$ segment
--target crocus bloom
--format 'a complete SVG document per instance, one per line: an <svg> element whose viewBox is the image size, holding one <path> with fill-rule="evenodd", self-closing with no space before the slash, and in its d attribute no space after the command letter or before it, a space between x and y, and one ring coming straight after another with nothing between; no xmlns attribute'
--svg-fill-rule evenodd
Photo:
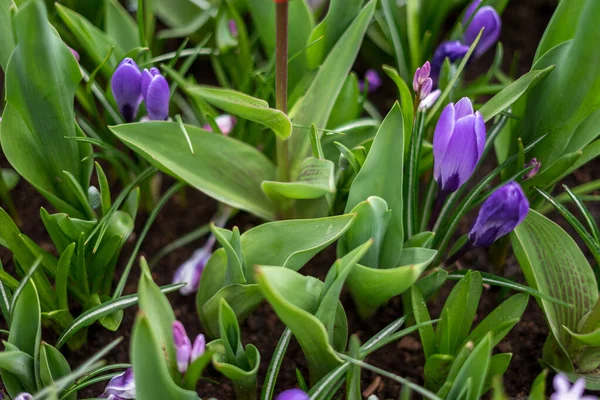
<svg viewBox="0 0 600 400"><path fill-rule="evenodd" d="M459 41L444 41L436 49L433 56L431 64L431 75L434 85L437 85L441 69L445 59L448 58L450 63L463 58L469 50L469 46L465 45Z"/></svg>
<svg viewBox="0 0 600 400"><path fill-rule="evenodd" d="M236 118L232 116L227 114L223 114L215 118L215 122L221 132L225 135L229 135L233 130L237 122ZM202 128L208 131L213 131L211 126L209 124L205 124Z"/></svg>
<svg viewBox="0 0 600 400"><path fill-rule="evenodd" d="M363 92L365 85L366 81L368 85L368 92L371 93L375 91L382 85L382 81L379 75L376 71L372 69L368 69L365 74L364 81L359 81L359 90Z"/></svg>
<svg viewBox="0 0 600 400"><path fill-rule="evenodd" d="M584 395L585 385L585 380L582 378L578 379L572 386L567 377L562 374L557 374L553 380L553 385L555 392L551 395L550 400L597 400L597 396Z"/></svg>
<svg viewBox="0 0 600 400"><path fill-rule="evenodd" d="M526 217L529 209L529 203L521 187L518 183L512 181L498 189L483 203L476 220L468 235L469 242L474 247L488 247L499 238L513 231Z"/></svg>
<svg viewBox="0 0 600 400"><path fill-rule="evenodd" d="M428 109L432 107L435 103L441 94L442 93L440 89L436 89L430 93L423 99L421 101L418 107L418 111L423 111Z"/></svg>
<svg viewBox="0 0 600 400"><path fill-rule="evenodd" d="M305 392L300 389L294 388L296 389L290 389L285 391L281 393L277 396L276 400L307 400L310 398L309 397Z"/></svg>
<svg viewBox="0 0 600 400"><path fill-rule="evenodd" d="M451 103L446 106L441 114L435 129L433 141L434 163L434 176L440 187L440 193L447 195L455 191L467 181L471 176L482 155L486 139L486 128L482 115L478 112L473 112L471 101L465 97L455 104Z"/></svg>
<svg viewBox="0 0 600 400"><path fill-rule="evenodd" d="M466 27L464 37L465 44L472 45L482 28L484 28L481 38L474 51L474 56L479 57L495 45L499 38L501 30L501 20L499 15L493 7L489 6L485 6L477 9L483 0L475 0L468 7L463 19L463 23Z"/></svg>
<svg viewBox="0 0 600 400"><path fill-rule="evenodd" d="M101 398L105 398L113 400L130 399L136 399L136 392L134 376L132 368L129 368L122 373L112 378L108 383L103 394L98 397Z"/></svg>
<svg viewBox="0 0 600 400"><path fill-rule="evenodd" d="M233 37L237 37L239 32L238 31L237 25L235 21L236 20L231 19L228 23L230 32Z"/></svg>
<svg viewBox="0 0 600 400"><path fill-rule="evenodd" d="M152 120L167 120L169 116L170 89L167 81L157 68L152 68L149 70L145 69L142 74L141 83L141 89L143 97L145 101L148 117Z"/></svg>
<svg viewBox="0 0 600 400"><path fill-rule="evenodd" d="M201 248L195 251L190 259L183 263L176 271L173 278L173 283L186 283L186 285L179 290L182 295L189 295L197 291L202 273L205 266L212 254L212 248L216 240L213 234L211 235L206 244Z"/></svg>
<svg viewBox="0 0 600 400"><path fill-rule="evenodd" d="M414 75L413 80L413 88L414 92L418 94L419 98L422 99L426 98L430 94L432 87L433 83L430 77L431 66L428 60L423 66L417 69Z"/></svg>
<svg viewBox="0 0 600 400"><path fill-rule="evenodd" d="M133 59L129 58L125 58L119 65L112 77L111 82L112 91L120 112L126 122L132 122L135 118L138 112L139 105L141 104L143 98L141 85L142 75L137 65Z"/></svg>
<svg viewBox="0 0 600 400"><path fill-rule="evenodd" d="M180 321L175 321L172 326L173 337L176 348L177 358L177 363L180 373L185 374L189 366L205 352L206 344L204 335L200 334L196 336L193 345L191 342L183 325Z"/></svg>
<svg viewBox="0 0 600 400"><path fill-rule="evenodd" d="M528 171L524 174L523 179L526 180L533 178L539 171L541 167L541 162L539 162L536 158L532 158L530 162L524 166L526 167L524 168L533 167L533 168Z"/></svg>
<svg viewBox="0 0 600 400"><path fill-rule="evenodd" d="M31 394L27 393L24 392L17 395L14 400L32 400L33 398L33 396Z"/></svg>

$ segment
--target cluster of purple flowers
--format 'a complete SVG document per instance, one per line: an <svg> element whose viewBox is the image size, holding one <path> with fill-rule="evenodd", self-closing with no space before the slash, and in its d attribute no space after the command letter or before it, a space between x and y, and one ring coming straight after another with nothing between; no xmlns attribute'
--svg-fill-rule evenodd
<svg viewBox="0 0 600 400"><path fill-rule="evenodd" d="M170 89L167 81L157 68L145 69L141 71L133 59L129 58L125 58L119 65L112 77L111 84L112 92L121 114L127 123L134 121L138 113L139 107L144 100L149 120L167 120L169 116Z"/></svg>
<svg viewBox="0 0 600 400"><path fill-rule="evenodd" d="M484 29L481 37L474 51L474 57L478 58L495 45L499 38L501 30L501 20L497 11L492 6L485 6L481 7L482 0L475 0L469 6L466 11L462 22L464 29L463 40L447 41L440 44L437 48L432 59L432 69L431 73L434 85L437 85L437 83L443 62L447 57L451 63L464 57L482 29Z"/></svg>

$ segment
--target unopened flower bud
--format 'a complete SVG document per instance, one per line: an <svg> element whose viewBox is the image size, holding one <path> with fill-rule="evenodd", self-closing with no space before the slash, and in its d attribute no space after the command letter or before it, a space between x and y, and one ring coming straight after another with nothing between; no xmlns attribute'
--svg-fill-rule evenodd
<svg viewBox="0 0 600 400"><path fill-rule="evenodd" d="M426 80L430 77L431 67L429 61L426 61L424 65L416 70L413 79L413 88L414 92L419 92L420 88L424 85Z"/></svg>
<svg viewBox="0 0 600 400"><path fill-rule="evenodd" d="M371 93L377 90L382 84L381 78L377 72L372 69L366 71L364 80L359 81L359 89L361 92L364 91L365 85L366 81L368 85L368 92Z"/></svg>
<svg viewBox="0 0 600 400"><path fill-rule="evenodd" d="M111 82L112 91L120 112L126 122L132 122L135 118L138 112L138 108L142 101L142 94L141 83L142 75L136 63L130 58L125 58L119 65L112 77Z"/></svg>
<svg viewBox="0 0 600 400"><path fill-rule="evenodd" d="M310 398L309 397L305 392L300 389L290 389L281 393L277 396L276 400L307 400Z"/></svg>
<svg viewBox="0 0 600 400"><path fill-rule="evenodd" d="M533 178L539 171L541 167L541 162L540 162L535 158L533 158L529 163L525 165L525 168L532 167L534 167L528 171L523 175L523 179L526 180Z"/></svg>
<svg viewBox="0 0 600 400"><path fill-rule="evenodd" d="M478 58L494 46L500 37L501 27L501 20L497 11L491 6L486 6L478 8L483 0L475 0L468 7L463 19L463 25L467 24L464 36L465 42L469 47L474 42L482 28L484 29L481 37L474 51L474 56Z"/></svg>
<svg viewBox="0 0 600 400"><path fill-rule="evenodd" d="M169 85L167 81L157 68L152 68L149 70L145 69L142 74L141 82L142 94L145 101L148 117L152 120L159 120L163 121L169 119L169 112L170 90Z"/></svg>

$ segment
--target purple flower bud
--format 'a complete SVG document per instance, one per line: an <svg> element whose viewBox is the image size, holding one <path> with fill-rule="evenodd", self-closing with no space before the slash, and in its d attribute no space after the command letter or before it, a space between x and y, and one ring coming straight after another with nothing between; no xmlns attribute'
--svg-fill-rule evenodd
<svg viewBox="0 0 600 400"><path fill-rule="evenodd" d="M413 88L414 92L418 92L420 88L430 76L431 68L429 61L426 61L424 65L416 70L413 79Z"/></svg>
<svg viewBox="0 0 600 400"><path fill-rule="evenodd" d="M169 112L170 90L167 80L161 75L159 70L153 67L149 72L146 68L142 73L141 86L142 94L146 104L148 115L151 120L167 120L169 117Z"/></svg>
<svg viewBox="0 0 600 400"><path fill-rule="evenodd" d="M418 110L421 111L427 110L433 106L441 94L443 92L439 89L437 89L433 91L421 101L418 107Z"/></svg>
<svg viewBox="0 0 600 400"><path fill-rule="evenodd" d="M476 220L468 235L470 243L475 247L488 247L499 238L513 231L526 217L529 209L529 203L521 187L518 183L512 181L498 189L483 203Z"/></svg>
<svg viewBox="0 0 600 400"><path fill-rule="evenodd" d="M237 37L239 33L238 30L237 24L236 24L235 20L231 19L228 23L230 32L233 37Z"/></svg>
<svg viewBox="0 0 600 400"><path fill-rule="evenodd" d="M198 358L205 352L206 343L204 335L200 334L196 336L193 346L182 323L179 321L175 321L172 327L174 342L176 347L177 361L178 368L181 374L185 374L190 364L194 362Z"/></svg>
<svg viewBox="0 0 600 400"><path fill-rule="evenodd" d="M80 61L80 57L79 53L75 50L69 47L69 49L77 61L78 62Z"/></svg>
<svg viewBox="0 0 600 400"><path fill-rule="evenodd" d="M276 400L307 400L310 398L309 397L305 392L300 389L294 388L296 389L290 389L285 391L281 393L277 396Z"/></svg>
<svg viewBox="0 0 600 400"><path fill-rule="evenodd" d="M173 277L173 283L186 283L186 285L180 289L180 293L185 296L197 292L203 269L208 261L212 254L212 248L216 240L213 234L211 235L206 244L201 248L195 251L190 259L185 262L178 268Z"/></svg>
<svg viewBox="0 0 600 400"><path fill-rule="evenodd" d="M588 395L584 395L585 385L585 378L580 378L572 385L566 376L562 374L557 374L553 380L553 385L555 392L551 395L550 400L598 400L597 396Z"/></svg>
<svg viewBox="0 0 600 400"><path fill-rule="evenodd" d="M111 82L112 91L120 112L126 122L132 122L135 118L138 112L139 105L141 104L142 98L141 81L142 75L136 63L130 58L125 58L119 65L112 77Z"/></svg>
<svg viewBox="0 0 600 400"><path fill-rule="evenodd" d="M433 83L431 78L427 78L423 84L420 88L419 94L419 98L424 98L428 96L432 89Z"/></svg>
<svg viewBox="0 0 600 400"><path fill-rule="evenodd" d="M482 28L484 28L481 39L474 51L474 56L479 57L496 44L499 38L501 30L501 20L499 15L493 7L489 6L478 8L482 0L476 0L468 7L463 20L463 25L467 25L465 31L465 43L470 46L475 40Z"/></svg>
<svg viewBox="0 0 600 400"><path fill-rule="evenodd" d="M365 80L368 84L368 92L371 93L375 91L382 85L382 81L379 75L376 71L372 69L368 69L365 74L365 78L364 81L359 81L359 90L364 92Z"/></svg>
<svg viewBox="0 0 600 400"><path fill-rule="evenodd" d="M541 162L539 162L536 158L532 158L530 162L524 166L526 167L524 168L532 167L533 165L533 168L531 169L523 175L523 179L526 180L533 178L539 171L541 167Z"/></svg>
<svg viewBox="0 0 600 400"><path fill-rule="evenodd" d="M440 192L446 195L455 191L467 181L471 176L482 155L486 139L486 128L483 118L479 112L474 113L471 101L465 97L455 104L451 103L446 106L442 112L435 129L433 141L434 163L434 176L440 187Z"/></svg>
<svg viewBox="0 0 600 400"><path fill-rule="evenodd" d="M27 393L21 393L17 395L14 400L32 400L33 398L33 396L31 394Z"/></svg>
<svg viewBox="0 0 600 400"><path fill-rule="evenodd" d="M434 85L436 85L439 78L440 71L445 59L448 58L452 62L463 58L469 50L469 46L464 45L459 41L447 41L440 44L435 51L431 65L431 75Z"/></svg>
<svg viewBox="0 0 600 400"><path fill-rule="evenodd" d="M100 398L104 398L116 400L127 399L136 399L136 392L134 376L132 368L127 368L123 373L112 378L107 385L103 394L98 397Z"/></svg>
<svg viewBox="0 0 600 400"><path fill-rule="evenodd" d="M227 114L223 114L215 118L215 122L222 133L227 136L232 132L237 122L236 118L232 116ZM209 124L205 124L202 128L206 130L212 132L212 128Z"/></svg>

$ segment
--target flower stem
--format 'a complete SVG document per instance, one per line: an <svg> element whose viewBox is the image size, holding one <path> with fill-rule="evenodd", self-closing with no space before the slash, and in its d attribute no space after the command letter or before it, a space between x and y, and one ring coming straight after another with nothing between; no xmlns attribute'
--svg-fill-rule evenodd
<svg viewBox="0 0 600 400"><path fill-rule="evenodd" d="M287 114L288 69L288 0L276 1L276 66L276 108ZM277 146L277 155L278 177L280 181L286 182L290 180L289 159L289 153L288 142L276 136Z"/></svg>

